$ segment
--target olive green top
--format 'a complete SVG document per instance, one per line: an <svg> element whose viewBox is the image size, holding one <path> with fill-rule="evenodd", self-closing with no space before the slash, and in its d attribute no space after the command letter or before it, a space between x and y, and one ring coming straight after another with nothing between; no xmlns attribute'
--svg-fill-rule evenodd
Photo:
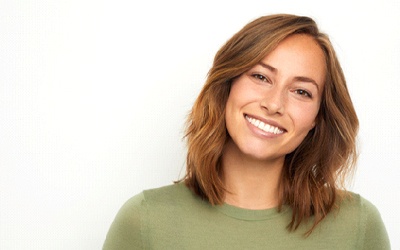
<svg viewBox="0 0 400 250"><path fill-rule="evenodd" d="M108 232L103 249L164 249L262 249L338 249L342 250L351 249L390 249L389 239L384 225L377 209L368 201L356 194L350 193L352 198L342 201L339 209L332 212L319 224L310 236L305 238L304 234L313 222L305 223L293 232L289 232L286 227L290 221L292 213L290 207L284 207L280 213L275 208L263 210L249 210L227 205L213 206L192 193L184 184L180 183L156 189L147 190L133 197L125 203L118 213Z"/></svg>

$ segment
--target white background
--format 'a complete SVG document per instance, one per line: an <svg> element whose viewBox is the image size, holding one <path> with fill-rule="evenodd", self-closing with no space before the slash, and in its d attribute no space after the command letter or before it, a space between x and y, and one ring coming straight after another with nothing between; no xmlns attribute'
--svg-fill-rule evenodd
<svg viewBox="0 0 400 250"><path fill-rule="evenodd" d="M200 1L42 0L0 0L0 249L100 249L110 224L121 205L130 197L144 189L170 184L184 174L185 146L182 139L185 117L201 88L215 53L223 43L248 22L261 15L283 12L311 16L318 22L321 29L329 34L341 61L361 124L359 140L361 151L357 174L349 189L361 194L375 204L380 211L390 236L393 249L400 249L400 183L399 101L400 89L400 5L398 1L342 1L285 1Z"/></svg>

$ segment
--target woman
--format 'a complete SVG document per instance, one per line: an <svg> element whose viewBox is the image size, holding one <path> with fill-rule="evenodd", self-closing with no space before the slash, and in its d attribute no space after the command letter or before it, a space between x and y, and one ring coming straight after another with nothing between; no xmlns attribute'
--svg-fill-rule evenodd
<svg viewBox="0 0 400 250"><path fill-rule="evenodd" d="M229 40L217 53L205 84L188 117L186 135L188 148L186 176L180 181L169 186L142 192L131 199L122 207L111 227L104 245L104 249L340 249L390 249L389 240L378 211L372 204L358 195L344 190L343 185L344 179L354 168L357 156L356 139L358 120L347 89L345 79L334 50L327 36L320 32L312 19L293 15L273 15L259 18L249 23Z"/></svg>

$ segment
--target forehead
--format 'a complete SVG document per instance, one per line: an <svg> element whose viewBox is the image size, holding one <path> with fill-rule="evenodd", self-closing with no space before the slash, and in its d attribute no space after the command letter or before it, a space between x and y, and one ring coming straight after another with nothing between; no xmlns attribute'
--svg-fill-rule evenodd
<svg viewBox="0 0 400 250"><path fill-rule="evenodd" d="M317 83L322 85L324 83L326 72L326 65L325 54L316 40L309 35L297 34L288 37L278 44L276 48L263 58L262 62L276 69L277 74L296 77L299 76L313 78Z"/></svg>

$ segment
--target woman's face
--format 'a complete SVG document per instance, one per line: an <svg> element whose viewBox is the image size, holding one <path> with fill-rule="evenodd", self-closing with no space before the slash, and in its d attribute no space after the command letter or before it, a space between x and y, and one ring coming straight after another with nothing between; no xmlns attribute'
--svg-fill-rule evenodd
<svg viewBox="0 0 400 250"><path fill-rule="evenodd" d="M308 133L315 125L316 118L320 105L326 71L325 57L322 50L311 36L298 34L290 36L284 40L258 64L233 81L226 106L226 126L231 139L227 146L233 146L242 157L249 157L259 160L281 160L287 154L293 151L303 140Z"/></svg>

